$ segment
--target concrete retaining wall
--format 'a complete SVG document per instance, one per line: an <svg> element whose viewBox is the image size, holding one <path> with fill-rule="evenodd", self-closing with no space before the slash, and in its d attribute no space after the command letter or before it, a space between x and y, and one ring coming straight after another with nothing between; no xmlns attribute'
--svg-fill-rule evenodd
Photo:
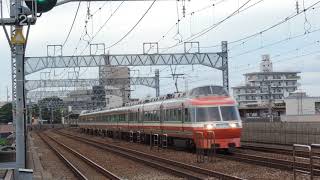
<svg viewBox="0 0 320 180"><path fill-rule="evenodd" d="M315 143L320 144L320 122L275 122L271 123L267 122L251 122L249 123L243 123L242 140L244 142L272 143L273 144L283 144L292 145L293 143L304 144L308 144Z"/></svg>
<svg viewBox="0 0 320 180"><path fill-rule="evenodd" d="M318 114L316 115L293 115L281 116L281 121L286 122L319 122L320 124L320 115Z"/></svg>

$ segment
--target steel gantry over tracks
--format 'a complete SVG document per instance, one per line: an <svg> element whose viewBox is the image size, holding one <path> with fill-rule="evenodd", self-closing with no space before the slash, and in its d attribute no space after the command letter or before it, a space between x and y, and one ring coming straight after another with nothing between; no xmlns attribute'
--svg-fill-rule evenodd
<svg viewBox="0 0 320 180"><path fill-rule="evenodd" d="M41 88L62 87L89 87L101 85L105 85L115 83L121 83L125 81L130 81L131 86L132 85L142 85L153 88L158 88L157 85L155 77L135 77L131 78L119 78L100 80L102 79L58 79L38 80L26 80L26 84L25 87L27 91L29 91Z"/></svg>
<svg viewBox="0 0 320 180"><path fill-rule="evenodd" d="M223 40L222 45L222 51L215 53L199 53L201 52L193 53L186 53L148 54L131 54L113 55L109 54L95 55L69 56L55 56L33 57L25 57L25 76L48 68L68 68L91 67L116 66L151 66L182 65L202 65L216 69L221 70L223 78L223 85L228 91L229 89L228 59L227 46L227 42Z"/></svg>

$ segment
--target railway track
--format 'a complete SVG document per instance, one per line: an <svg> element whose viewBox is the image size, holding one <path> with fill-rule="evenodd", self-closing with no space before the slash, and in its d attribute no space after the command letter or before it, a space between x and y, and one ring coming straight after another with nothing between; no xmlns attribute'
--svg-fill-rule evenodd
<svg viewBox="0 0 320 180"><path fill-rule="evenodd" d="M80 168L74 163L73 164L70 158L69 159L65 156L63 152L54 146L50 143L48 142L54 142L64 149L64 151L67 151L76 157L80 160L86 163L89 167L90 168L94 169L94 171L100 172L102 176L106 179L116 180L120 180L120 177L119 177L115 175L111 172L105 169L101 166L96 163L85 156L76 151L64 144L49 136L44 133L38 133L38 136L48 145L50 149L52 149L57 156L67 165L77 178L82 180L86 180L90 179L85 174L85 172L81 172Z"/></svg>
<svg viewBox="0 0 320 180"><path fill-rule="evenodd" d="M120 155L124 157L129 158L155 168L160 169L164 171L175 175L181 177L189 179L206 179L210 177L213 177L221 179L239 180L241 178L210 170L191 165L176 161L164 158L159 157L131 149L126 148L102 142L88 138L86 138L59 131L59 135L62 135L98 148L103 149L116 154Z"/></svg>
<svg viewBox="0 0 320 180"><path fill-rule="evenodd" d="M291 171L293 170L293 161L281 159L277 159L269 157L260 156L249 154L242 153L238 152L231 152L233 153L223 154L217 154L217 157L226 159L231 160L239 161L268 167ZM310 166L309 164L300 162L297 162L297 167L299 167L299 169L309 170ZM320 166L318 165L314 165L314 173L317 177L318 176L320 175Z"/></svg>
<svg viewBox="0 0 320 180"><path fill-rule="evenodd" d="M288 146L288 149L279 148L265 147L260 146L246 145L242 145L241 149L259 151L261 152L272 153L286 155L292 155L293 151L293 148L290 146ZM309 157L309 154L307 152L303 151L298 151L295 153L299 156L304 157ZM315 152L314 156L315 155L320 156L320 152ZM289 149L290 148L292 149Z"/></svg>

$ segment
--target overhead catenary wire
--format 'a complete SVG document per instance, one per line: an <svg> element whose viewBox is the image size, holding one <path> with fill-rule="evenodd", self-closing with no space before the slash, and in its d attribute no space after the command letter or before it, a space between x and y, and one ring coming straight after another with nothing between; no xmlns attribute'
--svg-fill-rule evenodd
<svg viewBox="0 0 320 180"><path fill-rule="evenodd" d="M243 44L243 40L244 41L262 34L275 28L298 16L305 12L306 12L312 9L318 4L320 3L320 1L318 1L313 4L309 6L305 9L304 10L297 13L296 12L280 21L262 30L249 35L236 40L230 41L228 43L229 45L234 44L240 42L240 45ZM219 44L217 44L215 45L204 47L200 47L202 48L206 48L222 46Z"/></svg>
<svg viewBox="0 0 320 180"><path fill-rule="evenodd" d="M164 52L175 47L180 45L185 42L191 41L202 36L206 34L212 30L217 27L221 24L237 14L238 14L242 11L239 11L244 7L250 2L253 0L248 0L242 5L225 18L220 21L217 23L209 27L208 27L201 31L192 35L185 39L180 42L168 47L164 48L163 52ZM264 0L260 0L261 3Z"/></svg>
<svg viewBox="0 0 320 180"><path fill-rule="evenodd" d="M263 46L248 50L244 52L242 52L240 53L229 57L229 59L235 58L240 56L254 52L262 49L274 46L278 44L280 44L284 42L288 42L288 41L302 37L308 35L304 33L302 34L300 34L286 38L280 40L264 45ZM311 33L319 32L320 30L320 28L318 28L316 29L311 31L310 30L308 34L313 34Z"/></svg>
<svg viewBox="0 0 320 180"><path fill-rule="evenodd" d="M157 0L154 0L146 11L143 15L133 27L120 39L116 42L106 48L107 49L109 49L117 45L118 44L130 34L139 24L147 14L153 6Z"/></svg>
<svg viewBox="0 0 320 180"><path fill-rule="evenodd" d="M62 46L63 48L67 42L69 38L75 23L79 10L80 9L81 1L79 1L78 6L76 10L75 17L74 15L73 21L70 28L66 38L63 43Z"/></svg>
<svg viewBox="0 0 320 180"><path fill-rule="evenodd" d="M180 19L178 20L181 22L189 16L191 16L195 15L195 14L208 9L216 6L221 3L225 1L228 1L226 0L220 0L219 2L212 4L211 2L210 5L208 5L197 10L193 11ZM166 31L165 32L157 42L159 43L161 41L166 38L169 33L178 25L178 22L177 22L174 24Z"/></svg>
<svg viewBox="0 0 320 180"><path fill-rule="evenodd" d="M286 61L300 58L313 55L320 54L320 50L315 50L317 51L311 51L313 52L306 53L292 57L282 59L274 61L273 64L275 64ZM233 71L233 73L238 72L246 71L252 69L257 68L255 67L259 67L259 65L257 65L250 67L241 69L239 70Z"/></svg>
<svg viewBox="0 0 320 180"><path fill-rule="evenodd" d="M80 54L83 54L86 49L87 49L90 44L94 39L101 31L107 24L110 20L117 12L123 4L126 1L122 1L117 7L111 14L104 23L100 26L98 30L92 37L88 42L86 46L82 51Z"/></svg>
<svg viewBox="0 0 320 180"><path fill-rule="evenodd" d="M124 1L122 1L117 7L115 10L111 12L110 16L108 18L93 36L88 40L86 45L84 49L81 51L80 55L82 55L86 49L90 46L90 44L93 40L98 34L106 25L109 21L116 13L120 8L123 5ZM88 22L89 21L85 20L85 24L82 35L81 36L74 51L73 56L75 55L79 46L81 42L81 40L83 40L87 33L86 31L86 27ZM91 17L93 16L104 7L106 3L105 3L100 7L92 14L91 13ZM83 72L79 73L79 77L83 76L86 72L87 72L88 68L87 66ZM80 72L80 67L78 71Z"/></svg>

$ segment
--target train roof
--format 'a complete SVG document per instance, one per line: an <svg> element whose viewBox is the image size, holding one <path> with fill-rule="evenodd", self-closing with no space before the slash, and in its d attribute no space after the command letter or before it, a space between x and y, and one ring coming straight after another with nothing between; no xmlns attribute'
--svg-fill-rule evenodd
<svg viewBox="0 0 320 180"><path fill-rule="evenodd" d="M229 97L229 94L224 87L220 86L215 86L212 85L208 86L203 86L191 89L190 91L186 92L177 93L164 95L159 97L146 99L135 102L125 103L127 104L125 106L111 109L101 109L93 111L84 111L79 115L91 115L99 113L115 112L119 111L132 110L138 110L139 108L143 108L144 110L153 109L158 106L165 105L165 108L172 107L176 106L185 102L189 99L196 98L200 98L208 96Z"/></svg>

